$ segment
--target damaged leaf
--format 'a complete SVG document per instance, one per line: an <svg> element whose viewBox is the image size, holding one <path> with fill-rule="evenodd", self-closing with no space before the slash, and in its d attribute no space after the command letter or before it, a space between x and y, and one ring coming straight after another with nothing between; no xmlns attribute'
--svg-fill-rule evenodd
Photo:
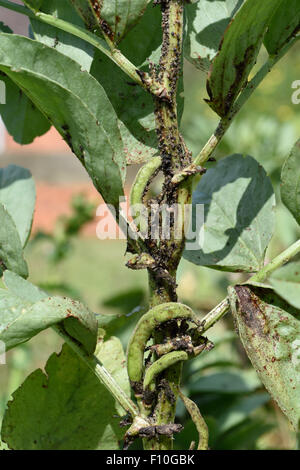
<svg viewBox="0 0 300 470"><path fill-rule="evenodd" d="M84 20L87 29L94 32L95 30L99 33L103 30L110 40L117 44L122 40L125 35L136 23L143 14L149 1L150 0L130 0L126 1L112 0L71 0Z"/></svg>
<svg viewBox="0 0 300 470"><path fill-rule="evenodd" d="M255 63L258 54L266 31L276 7L280 5L282 0L277 0L262 2L259 0L246 0L226 30L217 55L214 60L212 66L207 83L207 89L209 97L208 103L211 107L219 116L223 117L227 115L241 90L246 83L250 72Z"/></svg>
<svg viewBox="0 0 300 470"><path fill-rule="evenodd" d="M231 309L238 333L249 358L266 388L289 420L297 432L299 428L300 412L300 312L289 305L270 289L256 288L252 286L240 285L229 289Z"/></svg>
<svg viewBox="0 0 300 470"><path fill-rule="evenodd" d="M274 13L269 25L267 32L264 39L264 43L269 54L272 55L276 54L289 40L299 32L300 26L300 9L299 0L282 0L280 5L279 5Z"/></svg>

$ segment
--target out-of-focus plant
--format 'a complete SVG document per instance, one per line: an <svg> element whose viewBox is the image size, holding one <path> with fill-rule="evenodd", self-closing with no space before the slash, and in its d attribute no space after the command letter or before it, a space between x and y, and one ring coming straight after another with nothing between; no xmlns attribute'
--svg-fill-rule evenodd
<svg viewBox="0 0 300 470"><path fill-rule="evenodd" d="M31 243L35 243L46 240L50 242L51 248L49 255L49 260L54 263L58 263L71 254L72 242L74 237L78 236L83 227L94 219L95 214L96 204L92 203L82 194L74 195L71 201L71 206L72 214L69 216L64 215L59 217L54 228L53 233L47 233L43 231L39 231L31 238Z"/></svg>

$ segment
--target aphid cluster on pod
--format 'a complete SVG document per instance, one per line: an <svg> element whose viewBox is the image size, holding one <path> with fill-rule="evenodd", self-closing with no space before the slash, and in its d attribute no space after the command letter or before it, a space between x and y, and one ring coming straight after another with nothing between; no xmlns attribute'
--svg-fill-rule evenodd
<svg viewBox="0 0 300 470"><path fill-rule="evenodd" d="M174 302L159 305L149 310L139 321L130 340L127 353L127 365L129 378L141 411L142 415L146 417L150 415L154 408L160 384L159 383L160 374L173 365L187 360L196 356L205 349L213 347L209 341L201 335L201 324L192 309L185 305ZM178 336L174 338L165 338L165 342L160 345L154 345L147 348L148 341L154 337L155 333L168 322L173 322L177 328L177 332ZM151 359L145 362L144 358L147 351L150 351ZM181 332L183 329L184 335Z"/></svg>

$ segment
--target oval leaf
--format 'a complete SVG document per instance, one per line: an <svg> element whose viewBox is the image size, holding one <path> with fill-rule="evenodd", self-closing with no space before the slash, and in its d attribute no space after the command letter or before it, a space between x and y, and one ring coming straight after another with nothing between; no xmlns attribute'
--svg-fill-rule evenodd
<svg viewBox="0 0 300 470"><path fill-rule="evenodd" d="M243 285L230 288L229 293L232 313L234 317L238 333L249 358L266 388L288 418L295 430L299 430L300 408L300 319L299 310L294 309L287 304L271 290L252 287Z"/></svg>
<svg viewBox="0 0 300 470"><path fill-rule="evenodd" d="M202 246L194 242L191 250L188 244L183 257L195 264L230 271L238 271L251 272L256 271L263 267L265 252L273 233L274 227L274 211L275 199L272 185L263 168L251 156L232 155L221 160L203 176L193 196L193 205L204 204L205 219L204 224L204 238ZM193 214L193 224L196 228L195 214Z"/></svg>
<svg viewBox="0 0 300 470"><path fill-rule="evenodd" d="M101 85L86 72L82 71L77 63L53 49L24 37L2 33L0 44L0 67L29 97L35 104L48 118L62 135L72 150L86 167L96 187L107 202L118 206L119 196L123 196L123 180L125 176L126 167L121 138L116 115Z"/></svg>
<svg viewBox="0 0 300 470"><path fill-rule="evenodd" d="M9 165L8 167L0 169L0 201L11 216L16 226L23 247L24 247L30 234L31 229L36 197L35 186L32 176L29 170L15 165Z"/></svg>
<svg viewBox="0 0 300 470"><path fill-rule="evenodd" d="M265 36L264 43L269 54L272 55L276 54L289 40L299 32L300 24L300 15L299 0L290 0L287 2L283 0L276 10L272 18Z"/></svg>
<svg viewBox="0 0 300 470"><path fill-rule="evenodd" d="M300 226L300 138L294 146L290 154L286 160L283 166L281 174L281 196L282 200L285 205L293 215Z"/></svg>
<svg viewBox="0 0 300 470"><path fill-rule="evenodd" d="M262 2L261 0L246 0L232 21L226 31L218 53L213 62L211 72L207 82L207 89L210 99L207 100L212 109L223 118L226 115L243 87L246 83L250 72L255 63L259 51L266 31L276 7L281 4L281 0L275 0Z"/></svg>

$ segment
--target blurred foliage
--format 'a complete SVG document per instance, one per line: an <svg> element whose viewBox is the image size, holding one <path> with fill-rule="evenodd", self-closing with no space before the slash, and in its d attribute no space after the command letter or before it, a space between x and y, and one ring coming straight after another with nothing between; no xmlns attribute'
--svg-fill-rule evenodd
<svg viewBox="0 0 300 470"><path fill-rule="evenodd" d="M53 233L46 233L42 231L38 231L33 237L31 243L36 243L46 239L52 246L52 249L49 253L49 260L54 263L58 263L66 257L68 256L72 246L72 239L80 234L80 232L84 225L93 220L96 207L96 205L88 201L84 194L76 194L71 201L71 208L72 214L69 216L60 216L57 220Z"/></svg>
<svg viewBox="0 0 300 470"><path fill-rule="evenodd" d="M106 327L107 335L117 335L126 346L130 334L147 304L147 273L131 271L125 267L125 243L121 241L102 241L78 237L81 226L93 217L94 208L79 196L73 203L73 215L69 218L60 219L52 235L39 234L28 246L27 252L32 282L38 283L52 292L63 293L85 302L96 312L101 314L101 324ZM231 318L228 316L207 334L216 346L211 352L203 354L184 366L183 391L198 404L208 424L210 432L210 446L215 449L297 449L297 437L290 429L287 421L265 391L250 364L235 333ZM217 159L235 153L250 154L262 164L271 178L277 197L277 228L268 252L268 258L273 257L299 237L299 229L292 217L280 202L279 189L280 169L288 152L299 136L300 120L299 106L293 104L291 100L292 91L291 84L300 77L299 47L293 50L273 70L237 117L216 153ZM227 285L247 279L243 275L226 273L198 267L183 260L179 270L179 299L203 315L218 303L226 294ZM204 73L186 63L185 86L185 110L182 122L182 131L194 156L198 153L217 125L217 117L202 99L206 97ZM10 394L33 369L43 367L50 353L60 347L62 341L50 330L41 334L29 343L8 353L7 367L0 366L0 405L3 409ZM188 417L183 404L178 402L177 418L184 426L184 431L175 437L175 449L187 449L196 437L195 426ZM258 66L265 59L263 54L259 57ZM135 443L133 448L138 448L139 444Z"/></svg>

